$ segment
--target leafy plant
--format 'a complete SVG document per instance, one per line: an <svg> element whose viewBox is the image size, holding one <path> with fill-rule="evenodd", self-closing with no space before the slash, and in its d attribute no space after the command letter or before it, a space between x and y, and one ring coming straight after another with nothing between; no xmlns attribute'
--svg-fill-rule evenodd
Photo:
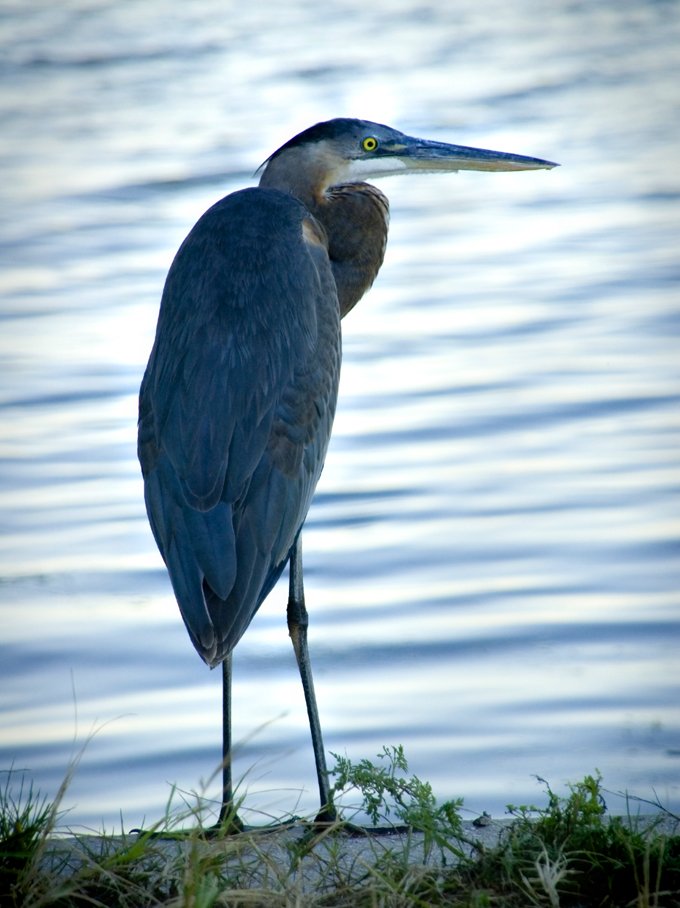
<svg viewBox="0 0 680 908"><path fill-rule="evenodd" d="M565 906L635 906L639 908L663 904L658 900L664 895L664 905L680 905L680 837L655 834L654 824L646 826L632 818L611 817L607 815L601 776L597 772L570 786L567 798L557 795L545 780L538 778L545 786L549 804L543 808L508 805L508 812L516 818L495 853L489 856L495 867L490 871L498 876L502 872L508 882L523 887L526 894L536 900L540 890L545 904Z"/></svg>
<svg viewBox="0 0 680 908"><path fill-rule="evenodd" d="M412 830L423 833L425 855L429 856L434 845L443 854L448 852L459 860L466 859L466 854L457 844L465 841L460 810L464 801L458 799L438 804L430 784L422 781L415 775L407 777L408 765L402 746L384 746L377 758L383 762L377 765L365 758L354 764L349 758L333 754L337 764L329 773L336 778L332 790L334 798L351 790L357 791L361 796L360 811L366 814L375 826L387 822L391 827L405 831Z"/></svg>

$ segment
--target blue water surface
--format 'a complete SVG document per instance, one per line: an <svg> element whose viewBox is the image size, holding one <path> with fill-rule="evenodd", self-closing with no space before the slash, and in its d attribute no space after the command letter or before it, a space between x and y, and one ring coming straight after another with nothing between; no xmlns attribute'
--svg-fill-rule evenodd
<svg viewBox="0 0 680 908"><path fill-rule="evenodd" d="M345 322L341 397L331 448L304 535L312 651L328 751L371 758L386 744L404 744L413 772L432 783L438 798L463 796L468 810L502 815L506 804L540 801L539 774L557 789L599 769L607 786L678 809L680 797L680 264L680 103L680 4L671 2L536 3L492 0L262 3L37 0L4 4L0 14L0 622L0 767L20 770L53 797L71 760L85 748L64 801L70 826L127 827L160 817L173 787L217 796L220 743L220 677L203 666L189 643L146 520L136 453L136 396L153 337L162 282L175 250L201 212L225 193L256 182L252 172L283 140L318 120L344 115L386 122L415 135L545 157L562 163L555 171L390 178L379 185L391 198L392 226L385 264L373 289ZM285 586L276 588L234 654L235 773L255 818L315 810L315 787L304 705L285 625Z"/></svg>

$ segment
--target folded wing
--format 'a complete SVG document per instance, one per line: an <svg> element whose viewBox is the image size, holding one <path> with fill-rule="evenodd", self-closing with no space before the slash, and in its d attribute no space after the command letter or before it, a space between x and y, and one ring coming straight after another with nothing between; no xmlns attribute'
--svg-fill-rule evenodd
<svg viewBox="0 0 680 908"><path fill-rule="evenodd" d="M324 461L334 414L340 366L339 305L322 229L295 198L275 190L250 189L232 194L216 204L197 222L178 252L165 284L155 342L141 388L138 449L145 483L145 499L152 530L165 561L185 623L198 652L209 665L216 665L231 651L281 573L307 513Z"/></svg>

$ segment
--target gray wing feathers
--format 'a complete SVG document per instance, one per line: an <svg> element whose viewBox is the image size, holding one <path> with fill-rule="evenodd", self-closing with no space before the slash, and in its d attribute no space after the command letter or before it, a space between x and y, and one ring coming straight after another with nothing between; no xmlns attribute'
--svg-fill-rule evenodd
<svg viewBox="0 0 680 908"><path fill-rule="evenodd" d="M145 481L145 497L152 530L167 565L182 614L198 652L210 664L216 664L232 649L282 570L305 517L322 467L334 415L340 360L339 304L326 252L302 241L301 222L308 214L295 199L273 190L253 190L234 193L206 212L183 243L170 270L162 300L156 339L140 394L139 454Z"/></svg>

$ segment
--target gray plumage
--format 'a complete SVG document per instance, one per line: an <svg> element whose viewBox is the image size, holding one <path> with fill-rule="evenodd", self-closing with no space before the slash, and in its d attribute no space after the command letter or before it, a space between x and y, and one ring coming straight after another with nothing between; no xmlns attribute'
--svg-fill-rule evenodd
<svg viewBox="0 0 680 908"><path fill-rule="evenodd" d="M178 251L165 284L155 342L140 394L139 454L145 481L146 506L154 535L166 562L180 608L195 647L209 665L217 665L236 644L280 575L305 517L324 462L336 404L340 365L339 303L330 264L318 231L301 202L277 190L245 189L218 202L200 219ZM319 243L306 240L303 224L319 235Z"/></svg>

